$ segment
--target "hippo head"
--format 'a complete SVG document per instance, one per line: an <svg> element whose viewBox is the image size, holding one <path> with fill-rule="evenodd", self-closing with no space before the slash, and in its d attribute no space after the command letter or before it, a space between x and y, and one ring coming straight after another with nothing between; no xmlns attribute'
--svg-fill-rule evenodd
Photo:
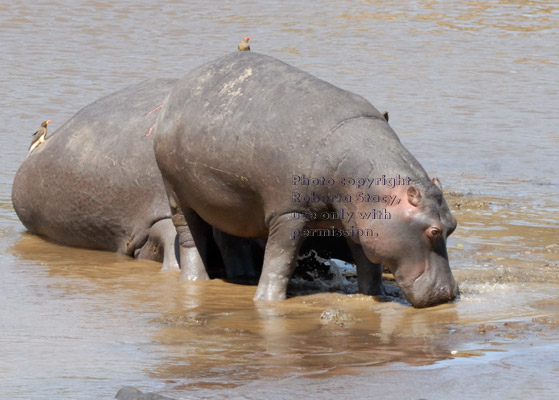
<svg viewBox="0 0 559 400"><path fill-rule="evenodd" d="M361 237L361 243L368 258L377 263L381 263L392 272L398 285L403 291L407 299L413 306L418 308L432 306L453 300L458 294L458 287L450 269L446 247L446 239L455 229L457 224L444 199L439 181L435 178L419 186L402 186L398 193L399 204L389 207L390 219L378 220L374 221L375 232L379 235L371 238Z"/></svg>

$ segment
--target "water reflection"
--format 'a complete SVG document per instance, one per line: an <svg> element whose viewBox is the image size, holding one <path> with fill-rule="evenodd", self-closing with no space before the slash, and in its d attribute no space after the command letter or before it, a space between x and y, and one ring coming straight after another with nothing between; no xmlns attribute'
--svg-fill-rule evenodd
<svg viewBox="0 0 559 400"><path fill-rule="evenodd" d="M150 375L161 379L182 376L181 385L207 383L212 380L234 384L275 374L307 375L348 373L351 367L379 365L399 361L414 365L423 365L451 357L446 343L437 339L448 333L450 325L456 323L457 315L454 304L421 311L395 303L381 303L369 297L360 295L322 294L294 297L284 302L270 304L253 302L255 287L231 284L218 280L203 282L178 282L178 273L159 271L159 263L139 262L111 253L61 247L26 234L12 248L12 253L22 260L43 266L53 296L86 296L95 302L103 301L94 308L104 316L107 327L117 323L104 309L109 306L120 309L116 314L140 313L140 319L150 316L146 323L151 327L145 336L138 332L140 342L157 343L157 348L147 347L141 350L157 360L150 370ZM81 325L89 323L89 314L72 313L72 324ZM109 341L115 333L109 329L103 333ZM66 324L64 316L58 315L60 325Z"/></svg>
<svg viewBox="0 0 559 400"><path fill-rule="evenodd" d="M379 303L369 297L357 295L322 294L298 297L276 304L258 304L251 300L252 291L230 292L231 286L223 283L210 282L204 284L197 307L176 313L168 313L152 322L162 325L157 341L178 351L165 361L156 373L155 377L182 376L187 385L206 385L212 380L233 384L274 375L314 376L353 373L352 367L375 366L397 361L415 365L423 365L451 357L447 344L437 339L449 332L449 326L457 321L457 314L452 306L440 307L420 314L406 313L406 307L392 303ZM221 297L215 309L216 296ZM218 288L220 293L211 293Z"/></svg>

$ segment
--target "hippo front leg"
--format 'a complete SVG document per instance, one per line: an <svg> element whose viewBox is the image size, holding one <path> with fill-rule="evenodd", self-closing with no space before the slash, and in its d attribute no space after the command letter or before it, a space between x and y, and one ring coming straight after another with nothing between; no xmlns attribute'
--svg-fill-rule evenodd
<svg viewBox="0 0 559 400"><path fill-rule="evenodd" d="M348 238L347 242L349 246L357 268L357 272L358 288L360 293L368 295L385 295L385 291L382 282L382 265L371 262L366 256L361 246Z"/></svg>
<svg viewBox="0 0 559 400"><path fill-rule="evenodd" d="M297 256L303 240L301 233L305 225L304 219L294 219L292 213L283 215L277 218L270 226L268 238L265 249L264 260L262 271L254 299L257 300L283 300L286 298L287 286L289 280L296 267Z"/></svg>

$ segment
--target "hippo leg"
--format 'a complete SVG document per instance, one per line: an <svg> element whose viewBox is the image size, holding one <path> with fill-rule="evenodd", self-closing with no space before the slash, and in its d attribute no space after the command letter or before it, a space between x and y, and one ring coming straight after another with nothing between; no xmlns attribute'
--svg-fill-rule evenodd
<svg viewBox="0 0 559 400"><path fill-rule="evenodd" d="M302 243L302 238L294 233L300 233L306 225L304 219L294 219L291 214L286 214L278 217L270 226L269 233L264 256L264 263L254 300L282 300L286 298L287 285L290 278L297 265L297 256Z"/></svg>
<svg viewBox="0 0 559 400"><path fill-rule="evenodd" d="M136 250L134 256L138 259L145 259L158 261L162 261L162 270L179 270L179 264L177 259L176 242L177 233L172 221L169 217L156 222L150 229L147 242L139 249Z"/></svg>
<svg viewBox="0 0 559 400"><path fill-rule="evenodd" d="M382 273L383 269L381 264L372 263L366 256L361 246L349 239L347 241L349 246L357 268L357 272L358 288L360 293L368 295L385 295L385 291L382 282Z"/></svg>
<svg viewBox="0 0 559 400"><path fill-rule="evenodd" d="M180 281L186 281L205 280L209 279L205 259L207 261L209 241L211 238L211 226L201 219L193 209L188 209L183 212L179 211L173 214L173 220L178 234L180 258L181 270Z"/></svg>
<svg viewBox="0 0 559 400"><path fill-rule="evenodd" d="M192 209L183 210L179 203L175 193L165 181L165 187L167 194L171 211L173 224L176 230L178 241L180 265L181 270L180 279L182 281L207 280L209 277L203 257L207 255L208 241L211 234L211 229Z"/></svg>

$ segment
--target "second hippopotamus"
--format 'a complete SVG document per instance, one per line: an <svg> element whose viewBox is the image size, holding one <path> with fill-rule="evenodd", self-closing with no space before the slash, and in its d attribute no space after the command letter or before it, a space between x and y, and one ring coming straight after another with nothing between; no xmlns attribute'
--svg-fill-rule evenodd
<svg viewBox="0 0 559 400"><path fill-rule="evenodd" d="M30 232L40 235L60 244L119 252L139 258L163 261L163 269L179 269L175 253L176 232L171 220L171 215L159 171L156 166L151 135L161 104L177 79L151 79L104 97L83 108L51 135L44 144L32 150L16 173L12 189L12 201L17 215Z"/></svg>

